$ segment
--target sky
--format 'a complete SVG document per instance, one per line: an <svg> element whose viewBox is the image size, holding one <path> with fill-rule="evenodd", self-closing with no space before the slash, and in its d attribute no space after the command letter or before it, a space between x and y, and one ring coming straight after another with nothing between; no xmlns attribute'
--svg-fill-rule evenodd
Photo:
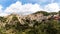
<svg viewBox="0 0 60 34"><path fill-rule="evenodd" d="M39 11L44 10L42 11L53 12L58 12L60 9L60 0L0 0L0 16L4 16L8 15L12 13L16 13L22 15L26 15Z"/></svg>

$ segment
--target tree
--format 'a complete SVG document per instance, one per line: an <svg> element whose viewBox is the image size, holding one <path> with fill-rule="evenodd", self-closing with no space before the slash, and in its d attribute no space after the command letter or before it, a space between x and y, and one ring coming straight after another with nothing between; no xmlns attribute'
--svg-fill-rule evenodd
<svg viewBox="0 0 60 34"><path fill-rule="evenodd" d="M59 13L56 12L50 12L50 15L55 15Z"/></svg>
<svg viewBox="0 0 60 34"><path fill-rule="evenodd" d="M60 10L59 12L59 17L60 15Z"/></svg>
<svg viewBox="0 0 60 34"><path fill-rule="evenodd" d="M48 12L44 11L38 11L35 13L32 14L37 14L41 13L45 16L48 16L50 14Z"/></svg>

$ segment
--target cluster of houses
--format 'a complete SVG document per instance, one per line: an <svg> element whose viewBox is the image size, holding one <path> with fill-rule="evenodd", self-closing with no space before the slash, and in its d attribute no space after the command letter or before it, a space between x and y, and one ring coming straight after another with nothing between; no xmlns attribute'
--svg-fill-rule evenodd
<svg viewBox="0 0 60 34"><path fill-rule="evenodd" d="M53 15L51 15L45 16L41 13L37 14L33 14L26 16L30 18L30 20L38 20L36 21L48 20L52 19L56 20L60 20L60 18L59 14Z"/></svg>
<svg viewBox="0 0 60 34"><path fill-rule="evenodd" d="M59 14L55 15L54 16L55 21L56 20L60 20L60 18Z"/></svg>

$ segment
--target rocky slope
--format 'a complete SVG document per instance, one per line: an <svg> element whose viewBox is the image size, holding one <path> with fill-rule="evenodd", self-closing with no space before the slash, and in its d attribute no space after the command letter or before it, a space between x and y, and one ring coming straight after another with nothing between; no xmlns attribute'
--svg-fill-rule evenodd
<svg viewBox="0 0 60 34"><path fill-rule="evenodd" d="M34 13L29 15L22 16L22 15L15 14L11 14L7 16L1 17L0 18L0 29L3 29L1 32L8 34L17 34L15 33L22 30L24 31L26 29L30 29L31 28L36 27L42 23L42 21L44 25L44 22L48 22L48 20L53 19L53 16L55 18L57 16L49 15L48 16L44 15L46 12L44 14L39 12ZM58 19L59 19L59 18L58 17ZM19 31L17 31L17 30L18 30ZM28 31L29 31L30 30L28 30Z"/></svg>

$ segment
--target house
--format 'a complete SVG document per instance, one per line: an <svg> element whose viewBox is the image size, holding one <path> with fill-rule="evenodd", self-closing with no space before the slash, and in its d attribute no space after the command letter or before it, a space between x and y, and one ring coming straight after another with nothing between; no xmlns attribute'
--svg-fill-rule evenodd
<svg viewBox="0 0 60 34"><path fill-rule="evenodd" d="M60 22L60 18L59 14L55 15L54 14L54 19L57 20L59 20Z"/></svg>

